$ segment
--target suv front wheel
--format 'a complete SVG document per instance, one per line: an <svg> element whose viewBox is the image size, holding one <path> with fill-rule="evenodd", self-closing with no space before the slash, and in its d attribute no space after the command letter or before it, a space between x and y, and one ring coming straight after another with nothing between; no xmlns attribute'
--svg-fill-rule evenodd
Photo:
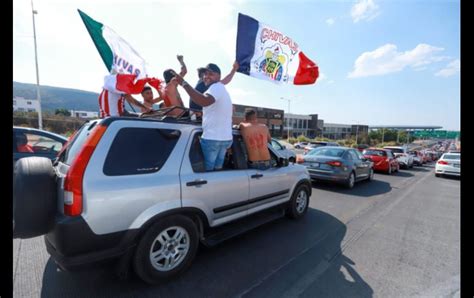
<svg viewBox="0 0 474 298"><path fill-rule="evenodd" d="M297 219L303 217L306 212L309 206L310 192L308 186L305 184L300 184L296 189L293 194L288 207L287 212L287 216L293 219Z"/></svg>
<svg viewBox="0 0 474 298"><path fill-rule="evenodd" d="M178 275L188 269L192 262L196 254L199 242L198 229L192 220L187 217L180 215L174 215L160 220L152 225L146 232L140 240L136 250L133 262L135 272L141 279L150 284L155 284Z"/></svg>

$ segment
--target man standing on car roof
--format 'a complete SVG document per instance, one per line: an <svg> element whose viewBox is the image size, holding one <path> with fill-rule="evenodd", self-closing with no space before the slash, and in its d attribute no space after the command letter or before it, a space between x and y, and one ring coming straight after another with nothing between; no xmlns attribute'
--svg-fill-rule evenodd
<svg viewBox="0 0 474 298"><path fill-rule="evenodd" d="M209 171L222 169L226 152L232 145L232 114L233 108L230 96L221 80L221 70L216 64L210 63L205 67L206 71L204 77L204 83L210 87L203 93L197 91L183 79L180 75L176 74L173 80L182 86L189 95L193 102L203 107L203 120L202 122L203 132L201 140L201 145L205 161L205 169Z"/></svg>

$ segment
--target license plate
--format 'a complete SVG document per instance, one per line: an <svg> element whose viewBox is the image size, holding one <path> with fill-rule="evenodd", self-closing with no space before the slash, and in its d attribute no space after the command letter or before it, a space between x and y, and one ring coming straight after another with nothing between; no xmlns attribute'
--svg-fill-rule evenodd
<svg viewBox="0 0 474 298"><path fill-rule="evenodd" d="M457 168L460 168L460 166L461 165L457 164L452 165Z"/></svg>
<svg viewBox="0 0 474 298"><path fill-rule="evenodd" d="M316 168L318 168L320 164L318 163L313 163L312 162L311 167Z"/></svg>

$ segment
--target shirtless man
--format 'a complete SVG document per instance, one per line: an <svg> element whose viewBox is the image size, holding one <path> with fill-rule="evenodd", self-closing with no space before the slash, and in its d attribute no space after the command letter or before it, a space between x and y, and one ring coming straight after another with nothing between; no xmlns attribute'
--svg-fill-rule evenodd
<svg viewBox="0 0 474 298"><path fill-rule="evenodd" d="M178 85L176 81L171 79L176 75L174 69L168 69L164 71L163 75L166 85L163 90L163 96L164 104L163 108L168 108L173 106L177 106L184 107L182 99L177 89ZM185 64L183 60L183 55L177 55L177 58L181 66L181 70L179 74L180 77L184 77L187 73L187 69ZM177 109L172 112L167 115L177 115L183 112L181 109Z"/></svg>
<svg viewBox="0 0 474 298"><path fill-rule="evenodd" d="M161 94L160 95L160 96L154 99L153 98L153 93L151 87L147 86L145 87L144 87L141 93L141 94L143 98L143 102L144 106L150 109L153 109L153 105L163 100L161 97ZM142 108L141 109L142 112L146 112L148 111ZM158 92L161 93L161 92L159 90Z"/></svg>
<svg viewBox="0 0 474 298"><path fill-rule="evenodd" d="M255 110L247 110L245 113L245 121L239 124L239 128L244 139L246 146L248 154L249 162L249 167L261 170L265 170L271 167L270 159L271 161L270 153L267 146L267 142L271 142L271 136L269 132L268 128L265 124L261 124L257 122L257 118Z"/></svg>

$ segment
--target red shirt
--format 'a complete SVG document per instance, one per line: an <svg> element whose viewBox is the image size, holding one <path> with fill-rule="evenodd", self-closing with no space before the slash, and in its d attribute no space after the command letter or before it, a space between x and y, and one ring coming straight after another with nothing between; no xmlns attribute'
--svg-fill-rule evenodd
<svg viewBox="0 0 474 298"><path fill-rule="evenodd" d="M18 145L17 147L17 151L21 153L34 153L34 151L30 145L26 144L22 145Z"/></svg>

